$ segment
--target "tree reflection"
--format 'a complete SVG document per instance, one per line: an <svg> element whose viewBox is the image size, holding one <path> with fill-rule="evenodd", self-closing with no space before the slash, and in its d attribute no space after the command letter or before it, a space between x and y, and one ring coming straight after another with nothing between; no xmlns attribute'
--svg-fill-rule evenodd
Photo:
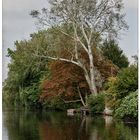
<svg viewBox="0 0 140 140"><path fill-rule="evenodd" d="M85 126L84 119L82 121L82 118L78 116L77 117L75 116L67 117L66 114L60 113L59 114L55 113L49 113L47 116L49 117L44 121L46 122L40 122L39 127L39 131L41 139L42 140L88 140L88 136L89 137L86 132Z"/></svg>
<svg viewBox="0 0 140 140"><path fill-rule="evenodd" d="M69 116L68 117L66 113L58 112L40 112L22 111L16 110L12 111L8 110L3 112L3 124L5 129L4 130L8 132L8 134L9 140L136 140L138 139L138 135L137 128L134 124L134 126L131 125L129 126L121 122L116 121L111 117L107 116L109 117L95 116L97 117L83 116L83 117L79 115L73 116Z"/></svg>

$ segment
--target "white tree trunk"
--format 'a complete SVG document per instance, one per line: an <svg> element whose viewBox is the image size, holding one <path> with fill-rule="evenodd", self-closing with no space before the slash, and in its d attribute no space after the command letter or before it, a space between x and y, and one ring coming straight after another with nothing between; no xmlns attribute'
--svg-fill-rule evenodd
<svg viewBox="0 0 140 140"><path fill-rule="evenodd" d="M95 80L94 67L93 60L93 56L90 45L89 47L89 51L88 56L89 54L89 59L90 63L89 61L90 65L90 89L92 94L97 95L97 92Z"/></svg>
<svg viewBox="0 0 140 140"><path fill-rule="evenodd" d="M91 28L91 33L88 38L88 34L87 36L86 32L84 28L84 26L83 23L81 27L82 33L85 39L88 46L87 49L88 51L87 52L89 59L89 78L90 76L89 81L91 82L88 82L90 90L92 94L97 95L97 90L95 80L95 74L94 70L93 55L92 51L91 47L92 49L91 44L92 30Z"/></svg>

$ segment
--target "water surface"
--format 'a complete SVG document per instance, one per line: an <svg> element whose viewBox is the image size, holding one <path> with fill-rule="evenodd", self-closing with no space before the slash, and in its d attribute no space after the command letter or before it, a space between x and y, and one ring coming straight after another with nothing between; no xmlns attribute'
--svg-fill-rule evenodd
<svg viewBox="0 0 140 140"><path fill-rule="evenodd" d="M81 117L80 115L72 116L67 116L67 114L63 112L46 112L18 110L14 110L4 109L3 112L3 140L138 140L137 124L123 124L125 123L119 121L115 121L112 117L105 117L99 116L93 117L87 116L89 117Z"/></svg>

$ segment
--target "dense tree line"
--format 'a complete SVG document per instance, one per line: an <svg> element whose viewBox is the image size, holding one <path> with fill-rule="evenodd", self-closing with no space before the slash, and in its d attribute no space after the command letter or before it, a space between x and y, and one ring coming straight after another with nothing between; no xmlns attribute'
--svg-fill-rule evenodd
<svg viewBox="0 0 140 140"><path fill-rule="evenodd" d="M90 95L90 91L83 72L80 68L75 65L68 62L63 62L59 60L55 61L56 60L47 59L42 57L38 57L39 54L45 55L48 48L49 43L53 43L54 39L50 40L49 36L55 36L55 40L58 40L60 38L60 34L52 29L48 29L47 31L41 31L37 33L32 34L30 40L26 41L26 40L19 42L15 42L15 50L8 49L8 55L11 59L11 63L9 65L9 70L8 77L5 81L3 90L4 100L9 101L13 104L19 104L26 106L32 106L45 105L47 101L57 97L57 98L62 104L69 103L72 101L82 102L79 104L86 105L86 97ZM93 53L95 58L94 61L95 66L98 71L96 74L96 84L98 92L102 91L104 84L110 76L114 76L118 73L119 69L112 61L106 58L103 54L98 48L94 48ZM62 45L66 45L70 49L72 41L69 41L65 35L61 35L61 40L57 41L57 47L60 53L67 58L70 56L68 50L63 50ZM83 52L81 56L85 58L86 63L88 63L88 56ZM63 38L63 43L62 41Z"/></svg>
<svg viewBox="0 0 140 140"><path fill-rule="evenodd" d="M55 40L47 40L47 37L51 35L51 36L55 35L56 41L60 37L58 33L54 32L49 29L48 31L41 31L37 33L31 35L31 40L27 41L15 42L15 47L16 47L15 51L8 49L8 55L11 59L11 63L9 65L9 70L8 77L5 81L4 86L4 99L9 98L13 104L18 102L20 103L27 104L27 102L31 103L39 101L39 96L40 90L44 90L42 92L41 99L46 96L48 90L50 95L51 92L55 94L61 94L65 92L66 95L77 93L78 88L88 93L91 93L84 77L84 74L80 68L73 64L69 64L68 62L62 62L58 60L57 61L48 59L42 57L38 57L38 54L45 54L48 48L48 44L52 41L52 42ZM99 71L96 77L96 84L98 88L98 91L102 89L102 85L107 78L111 75L115 75L118 71L118 67L114 65L111 61L104 58L96 49L92 51L95 55L95 65ZM57 48L61 54L65 55L65 58L69 57L68 52L63 50L62 45L67 45L67 47L71 47L71 43L67 41L67 37L66 39L64 34L61 38L63 38L64 42L57 42ZM82 55L88 63L88 58L83 51Z"/></svg>

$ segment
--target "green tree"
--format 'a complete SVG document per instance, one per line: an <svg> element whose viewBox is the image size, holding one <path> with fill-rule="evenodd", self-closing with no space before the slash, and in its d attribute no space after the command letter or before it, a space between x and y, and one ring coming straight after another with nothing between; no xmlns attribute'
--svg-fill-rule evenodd
<svg viewBox="0 0 140 140"><path fill-rule="evenodd" d="M35 57L35 53L36 55L39 51L43 51L43 50L46 45L46 41L44 32L42 31L32 35L32 39L28 41L25 40L23 41L18 42L17 40L15 43L15 50L8 49L8 55L11 59L11 63L8 65L9 69L8 78L5 80L3 90L3 99L9 101L13 104L17 104L16 103L25 105L25 100L21 100L25 97L29 97L25 99L29 101L29 99L32 103L35 101L34 97L36 97L36 94L39 94L38 90L35 90L36 86L39 88L39 80L43 74L43 73L47 71L47 65L48 61L46 58L45 60L40 58ZM26 96L30 94L32 94L32 96ZM24 93L24 94L21 93L25 92ZM39 100L39 95L38 98Z"/></svg>
<svg viewBox="0 0 140 140"><path fill-rule="evenodd" d="M114 40L110 40L108 41L106 40L103 44L101 48L103 54L106 58L110 60L116 65L120 68L123 68L128 67L129 63L128 58L124 55L122 50L120 49L118 45Z"/></svg>

